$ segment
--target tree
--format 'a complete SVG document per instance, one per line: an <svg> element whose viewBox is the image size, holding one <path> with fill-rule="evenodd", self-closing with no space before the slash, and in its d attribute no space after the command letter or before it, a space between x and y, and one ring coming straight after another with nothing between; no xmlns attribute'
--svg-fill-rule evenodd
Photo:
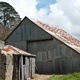
<svg viewBox="0 0 80 80"><path fill-rule="evenodd" d="M10 28L6 27L3 27L0 23L0 40L5 40L6 37L7 39L7 37L10 33L11 32Z"/></svg>
<svg viewBox="0 0 80 80"><path fill-rule="evenodd" d="M8 3L4 2L0 2L0 40L4 40L10 33L19 23L21 20L20 16L19 15L13 7Z"/></svg>
<svg viewBox="0 0 80 80"><path fill-rule="evenodd" d="M8 3L4 2L0 2L0 22L4 27L8 27L11 28L16 26L21 20L20 16L19 15L13 7Z"/></svg>

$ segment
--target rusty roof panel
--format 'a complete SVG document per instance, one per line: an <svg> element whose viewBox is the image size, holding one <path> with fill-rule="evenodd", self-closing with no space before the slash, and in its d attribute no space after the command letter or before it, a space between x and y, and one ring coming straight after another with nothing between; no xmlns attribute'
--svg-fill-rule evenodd
<svg viewBox="0 0 80 80"><path fill-rule="evenodd" d="M29 53L22 50L10 45L6 45L2 50L2 53L8 54L12 54L19 55L20 54L21 55L34 56L36 55L34 55Z"/></svg>

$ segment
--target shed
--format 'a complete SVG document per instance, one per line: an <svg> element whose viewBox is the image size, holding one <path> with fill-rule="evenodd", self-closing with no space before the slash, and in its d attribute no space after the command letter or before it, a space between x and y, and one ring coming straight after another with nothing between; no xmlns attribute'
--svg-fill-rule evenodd
<svg viewBox="0 0 80 80"><path fill-rule="evenodd" d="M5 44L8 44L13 45L21 49L31 53L32 54L36 55L36 62L37 68L39 73L48 74L54 74L52 73L61 74L76 72L79 72L80 70L80 41L75 38L63 30L57 27L46 24L40 21L37 21L37 20L25 17L20 23L12 32L5 40Z"/></svg>
<svg viewBox="0 0 80 80"><path fill-rule="evenodd" d="M35 55L33 55L29 53L19 49L10 45L6 45L0 52L0 80L27 80L27 78L31 78L33 75L34 73L35 75Z"/></svg>

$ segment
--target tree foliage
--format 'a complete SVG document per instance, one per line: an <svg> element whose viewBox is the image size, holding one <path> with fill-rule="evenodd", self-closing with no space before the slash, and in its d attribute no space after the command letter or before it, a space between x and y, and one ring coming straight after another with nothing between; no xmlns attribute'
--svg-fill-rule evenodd
<svg viewBox="0 0 80 80"><path fill-rule="evenodd" d="M4 40L14 28L18 25L21 20L20 16L19 15L13 7L8 3L4 2L0 2L0 40Z"/></svg>
<svg viewBox="0 0 80 80"><path fill-rule="evenodd" d="M16 25L13 23L16 23L20 21L21 20L19 15L13 7L8 3L4 2L0 2L0 23L3 24L4 27L11 27Z"/></svg>
<svg viewBox="0 0 80 80"><path fill-rule="evenodd" d="M6 27L3 27L1 24L0 26L0 40L5 40L6 37L7 39L7 37L10 33L11 32L10 28Z"/></svg>

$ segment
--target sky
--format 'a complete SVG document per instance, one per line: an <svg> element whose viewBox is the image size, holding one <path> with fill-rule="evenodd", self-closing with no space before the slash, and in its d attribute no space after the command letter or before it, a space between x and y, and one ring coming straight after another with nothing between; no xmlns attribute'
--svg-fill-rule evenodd
<svg viewBox="0 0 80 80"><path fill-rule="evenodd" d="M37 19L35 20L39 20L43 22L51 25L56 26L64 30L73 36L80 40L80 0L0 0L1 1L7 2L12 5L19 14L22 19L26 16L32 18Z"/></svg>

